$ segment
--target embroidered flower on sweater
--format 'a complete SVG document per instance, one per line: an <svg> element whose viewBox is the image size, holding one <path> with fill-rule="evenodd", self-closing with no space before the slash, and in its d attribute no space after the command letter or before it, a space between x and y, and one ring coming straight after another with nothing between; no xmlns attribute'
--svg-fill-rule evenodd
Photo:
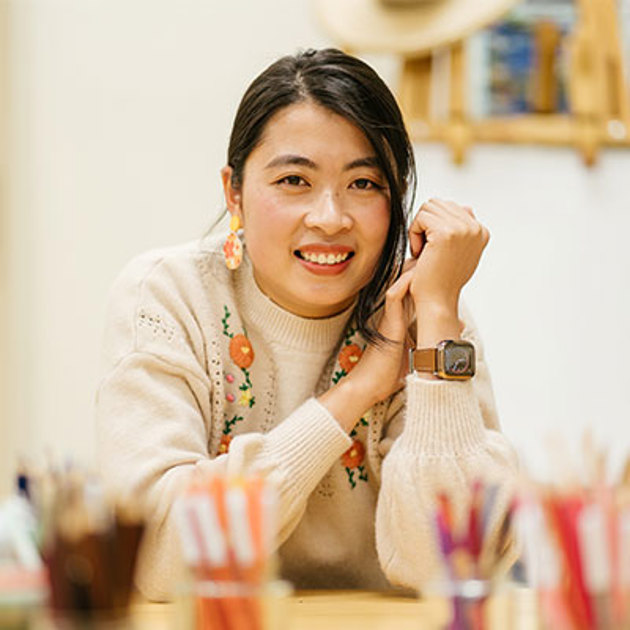
<svg viewBox="0 0 630 630"><path fill-rule="evenodd" d="M251 343L245 335L241 334L232 336L229 346L229 350L230 356L236 365L241 369L250 367L254 360L254 351Z"/></svg>
<svg viewBox="0 0 630 630"><path fill-rule="evenodd" d="M238 401L238 405L246 407L251 407L251 402L253 398L251 391L248 387L247 389L243 390Z"/></svg>
<svg viewBox="0 0 630 630"><path fill-rule="evenodd" d="M231 316L228 306L224 305L224 316L221 320L223 329L223 334L230 339L229 348L229 353L231 358L240 369L244 377L244 381L239 385L238 389L242 392L239 398L238 404L244 406L253 407L255 403L255 398L252 393L253 387L248 369L254 361L255 355L253 347L245 332L244 334L235 334L231 332L228 320ZM234 382L234 378L230 374L226 376L226 380L230 383ZM246 405L243 404L242 400L246 400Z"/></svg>
<svg viewBox="0 0 630 630"><path fill-rule="evenodd" d="M365 344L362 349L355 343L353 339L358 332L356 328L349 327L344 337L343 347L339 353L337 360L340 369L334 371L331 383L336 384L354 368L360 359L365 349Z"/></svg>
<svg viewBox="0 0 630 630"><path fill-rule="evenodd" d="M344 346L339 355L339 363L341 368L348 374L356 366L362 355L362 351L357 344L352 343Z"/></svg>
<svg viewBox="0 0 630 630"><path fill-rule="evenodd" d="M368 474L363 464L365 457L365 447L362 441L358 438L357 428L356 426L348 436L354 439L352 445L341 457L341 463L345 469L351 488L355 488L358 481L368 482ZM362 348L354 342L354 338L358 331L350 326L344 337L344 343L337 359L340 369L334 371L332 379L333 384L337 383L354 369L362 356L365 346ZM368 426L368 422L362 417L357 426Z"/></svg>
<svg viewBox="0 0 630 630"><path fill-rule="evenodd" d="M228 434L223 434L221 438L218 450L217 455L228 453L231 440L232 440L232 436Z"/></svg>
<svg viewBox="0 0 630 630"><path fill-rule="evenodd" d="M342 463L346 468L351 469L358 467L363 462L365 454L365 448L362 442L355 439L350 447L342 456Z"/></svg>
<svg viewBox="0 0 630 630"><path fill-rule="evenodd" d="M255 356L253 346L245 333L234 334L230 329L229 319L231 315L228 307L224 304L224 316L221 320L223 334L230 339L229 346L229 355L243 375L243 380L238 386L238 397L232 392L226 392L226 399L228 403L235 403L241 407L252 408L256 402L253 392L253 386L248 369L253 363ZM234 426L245 418L237 413L231 416L226 415L223 432L218 450L218 455L228 452ZM225 380L230 386L237 381L232 373L225 373Z"/></svg>
<svg viewBox="0 0 630 630"><path fill-rule="evenodd" d="M349 449L342 455L341 462L345 469L350 484L352 488L356 487L357 481L368 482L368 475L363 464L365 457L365 446L357 437L357 428L355 427L348 436L353 438L353 442ZM367 427L369 423L362 417L357 426Z"/></svg>
<svg viewBox="0 0 630 630"><path fill-rule="evenodd" d="M233 428L236 424L244 419L243 416L237 415L235 414L229 419L226 418L219 446L217 452L217 456L228 452L229 450L230 444L233 436L231 434Z"/></svg>

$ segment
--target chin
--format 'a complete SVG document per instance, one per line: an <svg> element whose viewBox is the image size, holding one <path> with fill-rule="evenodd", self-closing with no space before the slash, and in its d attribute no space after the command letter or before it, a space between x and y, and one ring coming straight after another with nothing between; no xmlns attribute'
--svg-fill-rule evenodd
<svg viewBox="0 0 630 630"><path fill-rule="evenodd" d="M356 296L339 299L331 300L322 299L321 293L317 299L301 302L305 305L304 312L310 312L311 314L306 316L319 318L324 317L329 317L337 314L343 311L350 306L356 297Z"/></svg>

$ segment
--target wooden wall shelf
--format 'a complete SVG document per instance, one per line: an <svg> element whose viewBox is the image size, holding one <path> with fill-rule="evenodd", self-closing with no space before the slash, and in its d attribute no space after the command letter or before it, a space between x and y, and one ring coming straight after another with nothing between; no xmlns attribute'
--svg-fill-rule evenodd
<svg viewBox="0 0 630 630"><path fill-rule="evenodd" d="M624 75L622 45L616 0L575 0L577 21L570 34L560 43L552 38L553 46L564 45L568 61L568 114L553 113L517 115L506 118L471 119L467 106L466 83L466 48L462 42L456 42L441 53L449 56L448 111L443 119L432 119L430 110L432 74L436 70L433 56L403 58L403 68L398 94L413 140L445 141L451 148L455 163L462 163L471 143L484 142L575 146L587 167L595 164L601 147L630 147L630 90ZM536 71L549 82L550 65L554 56L547 50L545 55L539 55ZM544 90L537 102L545 102Z"/></svg>
<svg viewBox="0 0 630 630"><path fill-rule="evenodd" d="M475 120L471 120L466 123L470 130L470 141L477 143L509 143L575 146L580 136L580 124L569 114L552 114L548 115L528 114L501 118L497 117ZM447 121L429 123L418 119L407 122L413 141L446 141L449 136L448 131L451 124ZM630 148L630 137L621 137L613 135L617 125L613 122L600 124L596 139L600 145L608 147L621 147Z"/></svg>

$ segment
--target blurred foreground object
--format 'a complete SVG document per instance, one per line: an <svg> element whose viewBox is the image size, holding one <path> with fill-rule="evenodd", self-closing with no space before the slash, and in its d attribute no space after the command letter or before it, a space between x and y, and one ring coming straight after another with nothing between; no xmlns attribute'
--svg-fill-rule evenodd
<svg viewBox="0 0 630 630"><path fill-rule="evenodd" d="M0 503L0 628L27 628L32 612L45 601L48 589L46 574L38 547L38 524L30 497L27 476L18 474L16 492Z"/></svg>
<svg viewBox="0 0 630 630"><path fill-rule="evenodd" d="M433 517L445 577L430 585L429 594L435 593L448 600L450 607L450 621L447 630L481 630L495 626L489 622L489 607L491 598L500 593L506 581L508 572L515 559L512 547L512 524L513 502L506 506L501 504L505 500L499 500L500 489L499 485L488 485L479 480L470 485L468 506L463 514L456 515L456 505L447 494L441 493L437 494L435 511ZM492 514L498 510L501 515L497 529L491 529Z"/></svg>
<svg viewBox="0 0 630 630"><path fill-rule="evenodd" d="M47 618L53 627L74 628L91 628L102 622L117 623L126 617L132 592L135 562L144 527L143 523L134 515L116 506L106 497L99 479L69 465L64 470L49 465L44 471L22 471L18 476L18 492L0 506L0 613L0 628L27 628L31 622L38 623ZM20 598L22 617L15 622L6 617L11 602L18 594ZM28 601L22 601L25 594L29 596ZM42 606L48 601L48 610Z"/></svg>
<svg viewBox="0 0 630 630"><path fill-rule="evenodd" d="M133 578L136 558L144 527L138 518L112 506L106 498L100 480L75 469L62 473L57 473L43 483L49 486L42 493L43 550L50 581L50 603L55 615L65 619L77 620L80 624L92 619L116 619L126 614L133 587Z"/></svg>
<svg viewBox="0 0 630 630"><path fill-rule="evenodd" d="M577 16L570 34L562 40L560 30L549 20L543 18L533 26L531 64L526 70L533 112L516 116L472 118L469 109L466 38L499 19L503 14L518 4L518 0L481 0L477 2L462 0L314 0L323 25L340 46L350 53L394 53L402 58L402 72L397 93L412 136L416 141L433 140L444 141L450 146L455 163L462 164L467 149L473 142L505 142L576 146L587 166L595 164L600 146L630 147L630 104L629 87L625 78L618 8L615 0L575 0L572 4ZM556 90L558 58L566 59L566 77L569 105L567 113L559 113Z"/></svg>
<svg viewBox="0 0 630 630"><path fill-rule="evenodd" d="M274 553L275 549L277 500L276 490L261 477L231 477L198 475L184 495L178 498L173 508L173 513L179 532L183 555L190 572L190 585L183 589L191 595L192 611L183 616L189 620L185 627L197 630L281 630L286 627L286 601L291 589L289 585L275 580Z"/></svg>
<svg viewBox="0 0 630 630"><path fill-rule="evenodd" d="M552 484L524 483L514 515L516 535L522 554L527 584L536 590L540 617L545 627L557 629L598 630L630 628L630 458L620 479L612 483L607 477L606 452L593 446L592 436L586 435L581 459L576 468L559 448L552 455L557 467Z"/></svg>

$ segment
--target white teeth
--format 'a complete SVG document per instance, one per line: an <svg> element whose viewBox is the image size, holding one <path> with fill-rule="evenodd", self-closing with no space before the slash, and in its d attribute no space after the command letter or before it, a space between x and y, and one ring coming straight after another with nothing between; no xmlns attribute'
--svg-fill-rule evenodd
<svg viewBox="0 0 630 630"><path fill-rule="evenodd" d="M300 255L304 260L322 265L332 265L337 264L347 259L350 253L345 253L335 254L331 253L327 254L321 253L315 253L301 252L300 250Z"/></svg>

